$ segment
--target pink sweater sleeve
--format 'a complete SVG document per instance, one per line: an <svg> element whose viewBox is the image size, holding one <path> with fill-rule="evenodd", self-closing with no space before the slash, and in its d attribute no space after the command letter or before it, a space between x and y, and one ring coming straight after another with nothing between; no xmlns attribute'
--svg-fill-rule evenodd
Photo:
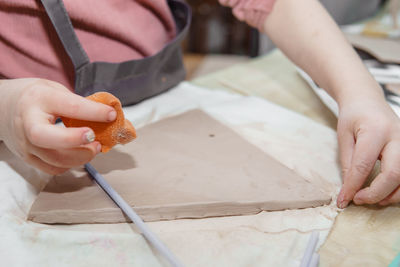
<svg viewBox="0 0 400 267"><path fill-rule="evenodd" d="M219 0L220 4L231 7L233 13L240 21L244 21L250 25L257 28L261 31L263 31L263 25L267 16L272 10L274 4L276 0Z"/></svg>

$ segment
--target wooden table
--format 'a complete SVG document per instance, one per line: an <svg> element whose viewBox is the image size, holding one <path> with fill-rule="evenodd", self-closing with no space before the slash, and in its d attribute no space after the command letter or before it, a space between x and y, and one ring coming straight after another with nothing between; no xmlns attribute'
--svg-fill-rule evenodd
<svg viewBox="0 0 400 267"><path fill-rule="evenodd" d="M335 129L337 121L336 117L331 113L297 73L293 64L278 50L274 50L273 52L265 56L252 60L248 63L242 63L208 75L192 80L194 84L217 90L225 90L247 95L253 95L258 96L302 114L318 122ZM387 266L400 251L400 205L395 205L385 208L356 206L352 205L340 213L327 240L320 250L321 262L320 266Z"/></svg>

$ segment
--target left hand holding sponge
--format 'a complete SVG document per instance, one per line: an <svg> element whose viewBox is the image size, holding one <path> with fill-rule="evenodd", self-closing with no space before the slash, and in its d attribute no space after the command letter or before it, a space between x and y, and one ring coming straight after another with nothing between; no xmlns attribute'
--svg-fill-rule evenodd
<svg viewBox="0 0 400 267"><path fill-rule="evenodd" d="M108 105L96 102L72 93L68 88L54 81L34 78L12 79L0 80L0 138L11 152L21 160L49 174L58 174L91 161L101 149L100 141L93 141L95 135L89 124L82 127L61 127L55 123L58 117L71 118L75 120L97 122L101 125L108 125L117 118L116 109ZM118 137L118 142L122 143L130 138ZM125 121L119 117L118 121ZM96 133L99 137L101 134Z"/></svg>

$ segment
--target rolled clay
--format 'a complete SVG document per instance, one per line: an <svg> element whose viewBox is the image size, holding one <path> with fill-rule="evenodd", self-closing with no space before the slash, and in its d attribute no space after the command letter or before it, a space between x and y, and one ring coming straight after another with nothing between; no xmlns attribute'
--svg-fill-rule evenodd
<svg viewBox="0 0 400 267"><path fill-rule="evenodd" d="M266 210L266 211L314 207L327 204L331 201L330 195L242 138L231 129L199 110L195 110L145 126L138 130L139 139L124 146L116 147L108 153L97 156L91 163L107 181L133 208L145 221L169 220L183 218L200 218L218 216L253 214ZM81 167L53 178L39 195L31 209L29 219L42 223L115 223L128 221L122 212Z"/></svg>

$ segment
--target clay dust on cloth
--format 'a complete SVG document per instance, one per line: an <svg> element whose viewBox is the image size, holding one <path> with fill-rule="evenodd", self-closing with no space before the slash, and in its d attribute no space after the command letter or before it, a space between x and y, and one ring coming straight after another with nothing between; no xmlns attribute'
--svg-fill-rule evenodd
<svg viewBox="0 0 400 267"><path fill-rule="evenodd" d="M0 255L2 266L163 266L162 259L156 255L149 245L132 224L43 225L25 220L35 198L50 177L31 168L13 156L1 142L0 147ZM199 108L223 123L228 125L246 139L304 177L311 183L317 184L335 197L341 183L339 166L337 160L337 149L336 132L305 117L259 98L243 96L221 91L213 91L184 82L168 92L134 106L125 108L126 117L138 128L151 122L195 108ZM299 266L311 232L318 229L321 234L319 246L323 243L331 228L338 211L333 200L331 205L314 208L268 212L262 212L256 215L150 222L149 226L186 266Z"/></svg>

